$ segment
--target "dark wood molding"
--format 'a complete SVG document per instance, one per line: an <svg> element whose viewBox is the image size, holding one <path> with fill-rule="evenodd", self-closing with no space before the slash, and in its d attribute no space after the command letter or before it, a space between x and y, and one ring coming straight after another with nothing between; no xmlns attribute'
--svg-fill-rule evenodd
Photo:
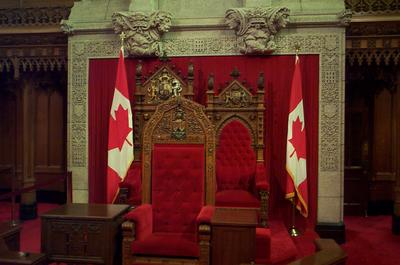
<svg viewBox="0 0 400 265"><path fill-rule="evenodd" d="M396 14L400 12L400 6L396 0L388 0L384 1L378 0L371 0L367 1L357 0L345 0L345 6L347 9L351 9L354 14L366 15L369 14L380 14L385 13L392 14Z"/></svg>
<svg viewBox="0 0 400 265"><path fill-rule="evenodd" d="M315 230L319 235L322 238L331 238L337 242L339 244L345 243L346 241L345 229L345 225L342 221L338 223L317 223Z"/></svg>

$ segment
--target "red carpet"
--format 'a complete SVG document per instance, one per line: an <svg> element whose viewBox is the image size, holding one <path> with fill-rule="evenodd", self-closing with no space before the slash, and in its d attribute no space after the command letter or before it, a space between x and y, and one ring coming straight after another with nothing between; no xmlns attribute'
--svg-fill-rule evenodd
<svg viewBox="0 0 400 265"><path fill-rule="evenodd" d="M400 236L391 235L391 216L373 216L371 217L345 217L346 235L346 243L342 245L343 249L348 253L347 265L396 265L400 264Z"/></svg>
<svg viewBox="0 0 400 265"><path fill-rule="evenodd" d="M400 264L400 257L399 253L400 247L400 236L395 236L391 234L391 216L376 216L367 218L359 217L345 217L347 243L341 245L348 254L347 265L396 265ZM309 255L314 252L313 240L319 236L312 230L307 230L302 236L293 239L289 237L286 229L281 222L275 221L271 221L272 236L271 245L272 250L271 261L274 265L278 265L286 264L291 260ZM21 250L29 252L40 252L40 217L35 220L29 221L24 221L22 225L21 236ZM0 221L10 220L10 203L0 202ZM38 210L39 215L51 209L59 207L59 205L51 204L40 204Z"/></svg>

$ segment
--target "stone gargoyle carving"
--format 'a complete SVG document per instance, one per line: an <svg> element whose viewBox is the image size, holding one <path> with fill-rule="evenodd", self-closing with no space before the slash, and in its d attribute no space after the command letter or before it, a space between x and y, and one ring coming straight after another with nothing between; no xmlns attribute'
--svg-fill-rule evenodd
<svg viewBox="0 0 400 265"><path fill-rule="evenodd" d="M169 31L171 24L171 14L163 11L156 11L151 13L137 12L117 12L113 14L112 18L114 30L118 34L125 33L125 50L129 52L130 55L139 56L165 56L161 38L162 34Z"/></svg>
<svg viewBox="0 0 400 265"><path fill-rule="evenodd" d="M236 8L228 9L225 14L225 23L232 29L234 29L237 37L237 42L240 52L244 54L270 54L276 49L275 36L279 30L287 25L289 21L289 16L290 10L284 7L272 8Z"/></svg>

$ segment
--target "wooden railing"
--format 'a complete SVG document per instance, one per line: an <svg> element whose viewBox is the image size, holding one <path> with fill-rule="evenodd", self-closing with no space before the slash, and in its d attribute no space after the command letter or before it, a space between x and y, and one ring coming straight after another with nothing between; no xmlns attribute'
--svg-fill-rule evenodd
<svg viewBox="0 0 400 265"><path fill-rule="evenodd" d="M292 262L287 265L345 265L347 257L347 255L341 247L332 239L316 239L315 242L317 252L314 254Z"/></svg>

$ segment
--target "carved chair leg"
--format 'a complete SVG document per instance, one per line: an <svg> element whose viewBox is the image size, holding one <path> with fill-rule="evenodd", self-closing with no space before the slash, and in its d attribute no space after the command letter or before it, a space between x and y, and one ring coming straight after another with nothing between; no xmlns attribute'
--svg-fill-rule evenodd
<svg viewBox="0 0 400 265"><path fill-rule="evenodd" d="M132 248L131 250L132 243L135 239L135 223L128 221L126 221L122 223L122 231L123 235L122 246L122 257L123 261L122 262L123 265L131 265L132 263L131 258L132 260Z"/></svg>
<svg viewBox="0 0 400 265"><path fill-rule="evenodd" d="M199 226L199 242L200 248L199 265L209 265L210 263L210 243L211 235L210 237L211 231L211 227L208 225L204 225L204 224Z"/></svg>
<svg viewBox="0 0 400 265"><path fill-rule="evenodd" d="M260 190L259 192L261 200L260 203L260 213L261 225L264 227L268 227L268 206L269 196L269 192L264 190Z"/></svg>

